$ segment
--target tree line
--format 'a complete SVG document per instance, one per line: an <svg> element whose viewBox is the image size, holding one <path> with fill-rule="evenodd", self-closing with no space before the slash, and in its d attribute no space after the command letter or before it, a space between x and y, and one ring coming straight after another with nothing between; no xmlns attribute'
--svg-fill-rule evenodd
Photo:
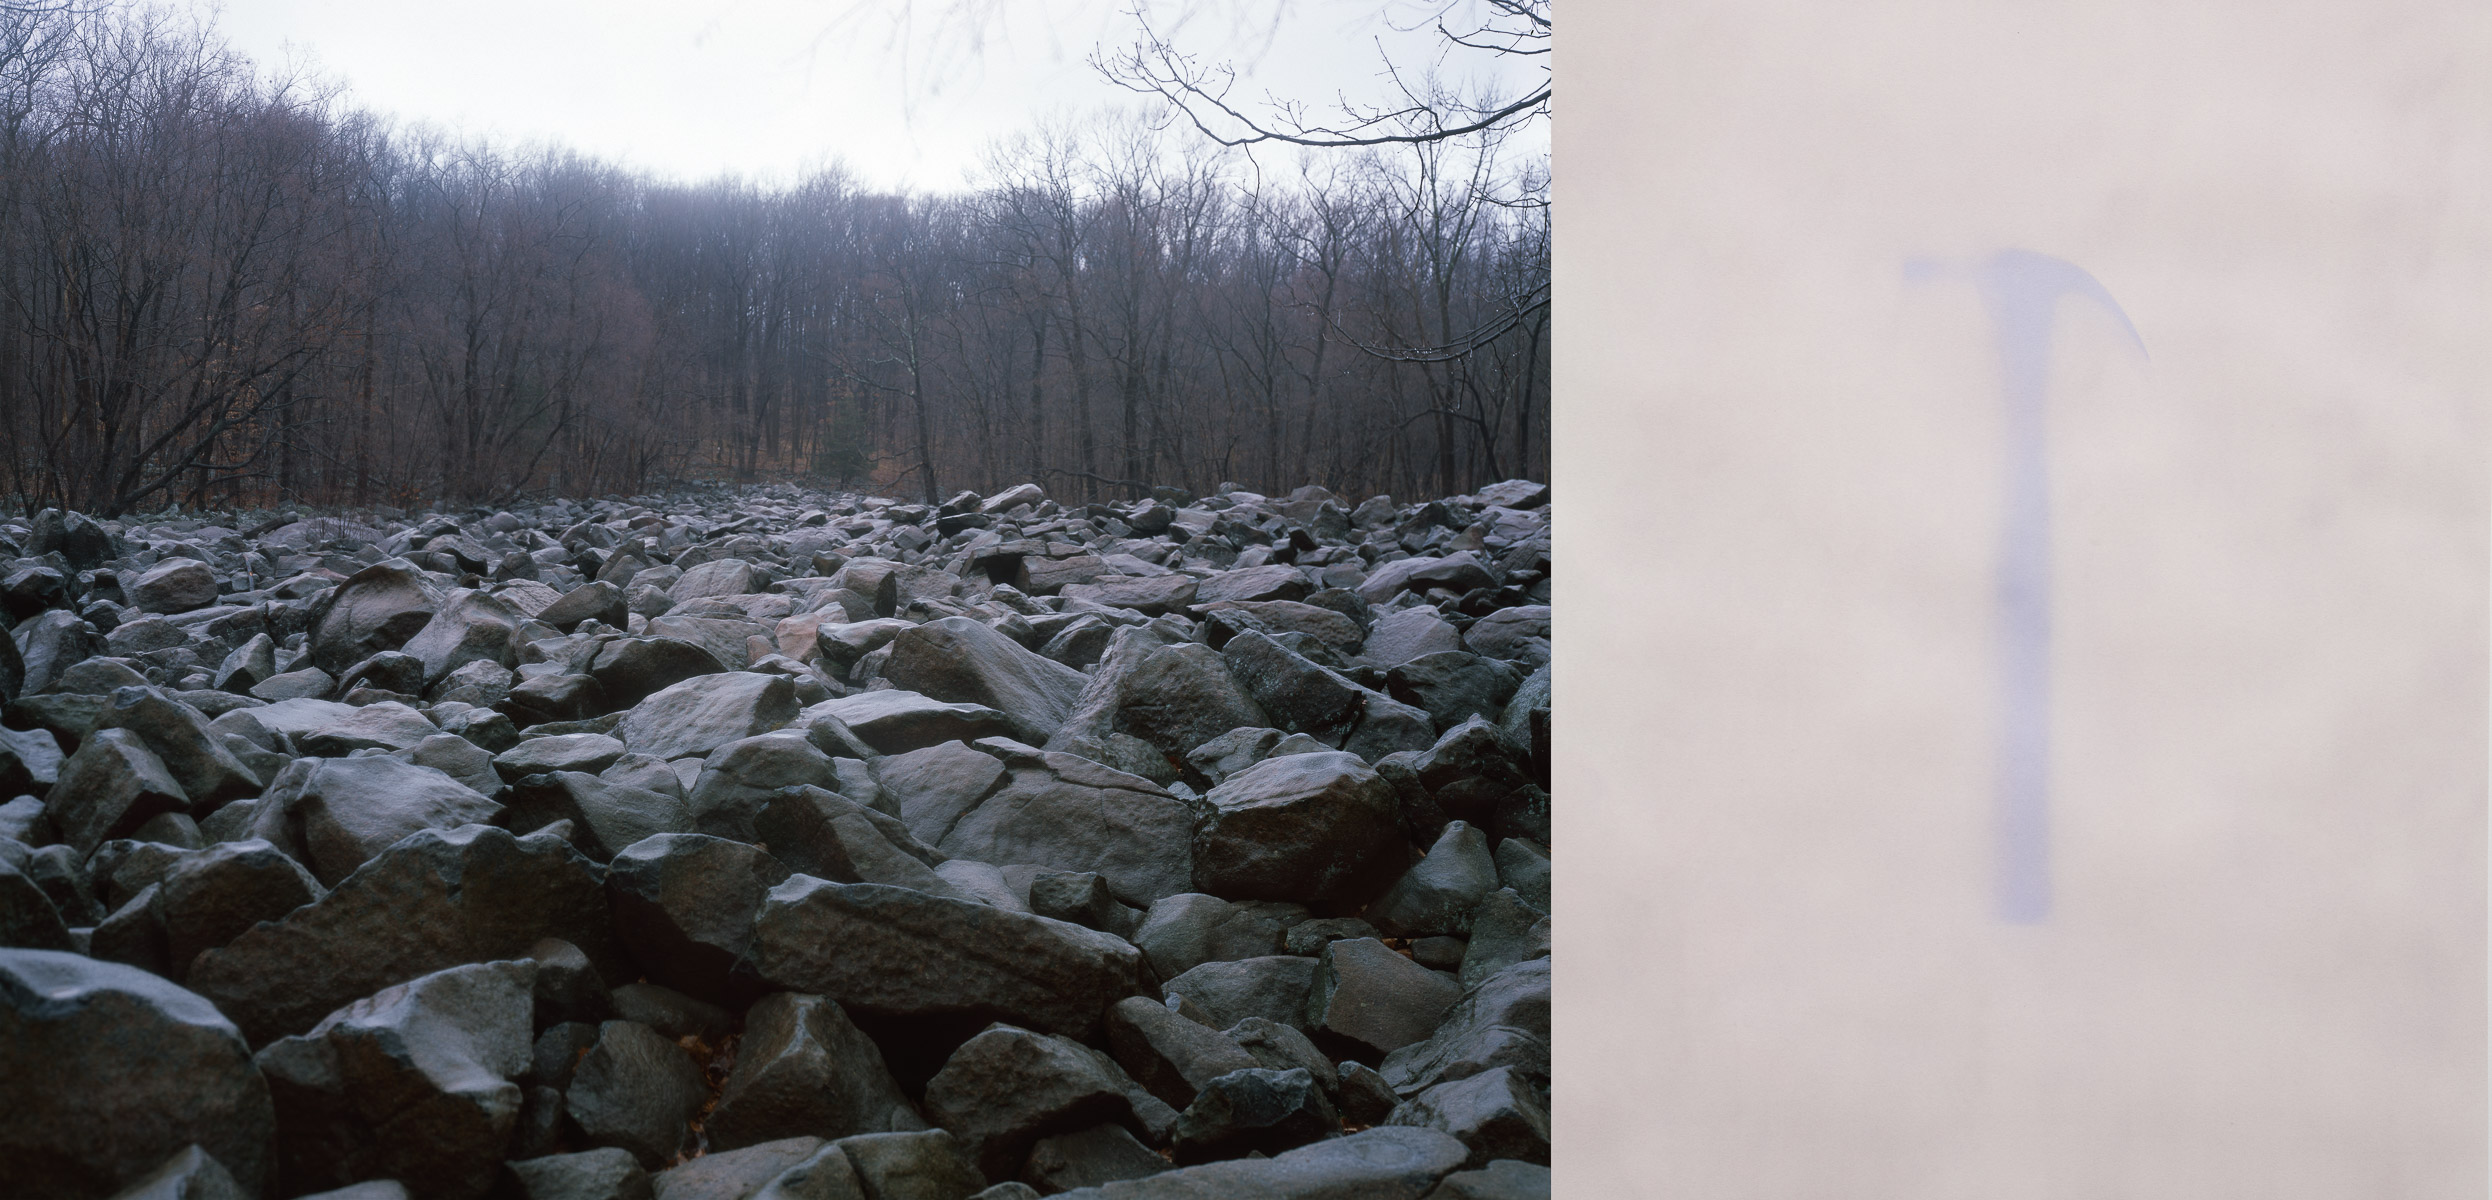
<svg viewBox="0 0 2492 1200"><path fill-rule="evenodd" d="M1546 158L1507 155L1496 132L1283 161L1159 134L1132 113L1048 123L995 145L976 186L953 194L877 191L835 165L785 185L673 182L552 146L522 151L394 126L313 80L263 73L199 22L157 8L0 1L0 434L12 500L97 512L288 503L413 506L647 491L681 479L792 479L934 497L1034 480L1063 498L1133 497L1156 485L1447 494L1549 469Z"/></svg>

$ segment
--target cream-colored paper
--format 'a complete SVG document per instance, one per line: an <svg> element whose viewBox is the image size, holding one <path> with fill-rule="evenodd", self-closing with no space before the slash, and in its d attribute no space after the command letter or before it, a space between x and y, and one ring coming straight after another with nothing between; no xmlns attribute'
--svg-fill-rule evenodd
<svg viewBox="0 0 2492 1200"><path fill-rule="evenodd" d="M2492 349L2492 9L2454 2L1745 2L1575 5L1558 37L1556 138L1557 882L1556 1180L1560 1196L1739 1198L2480 1197L2486 1192L2485 822ZM2014 338L2002 338L2001 250L2040 254L2101 285L2050 307L2039 457L2017 450ZM2010 510L2040 464L2048 631L2041 686L2015 668L2002 573L2033 527ZM2021 720L2046 734L2033 839L2001 835Z"/></svg>

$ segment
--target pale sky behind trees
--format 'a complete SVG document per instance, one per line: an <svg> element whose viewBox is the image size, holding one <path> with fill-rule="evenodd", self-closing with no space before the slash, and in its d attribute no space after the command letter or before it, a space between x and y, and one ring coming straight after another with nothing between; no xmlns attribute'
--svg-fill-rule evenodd
<svg viewBox="0 0 2492 1200"><path fill-rule="evenodd" d="M347 87L352 102L409 123L423 121L508 144L548 140L684 181L736 173L757 181L789 181L809 166L840 158L868 186L959 188L989 142L1050 114L1153 101L1116 88L1087 63L1094 49L1131 46L1138 32L1129 0L733 0L710 6L643 0L429 0L425 3L338 4L327 0L225 0L217 24L230 42L268 68L292 59ZM1154 0L1145 8L1156 27L1190 53L1239 65L1241 99L1269 92L1316 105L1343 91L1360 103L1390 98L1378 45L1406 72L1426 69L1444 47L1433 26L1400 32L1442 5L1304 0ZM1443 72L1450 81L1502 68L1511 87L1537 77L1538 63L1517 58L1501 64L1457 47ZM1547 146L1544 122L1510 144L1509 154ZM1268 161L1283 161L1294 151L1264 151Z"/></svg>

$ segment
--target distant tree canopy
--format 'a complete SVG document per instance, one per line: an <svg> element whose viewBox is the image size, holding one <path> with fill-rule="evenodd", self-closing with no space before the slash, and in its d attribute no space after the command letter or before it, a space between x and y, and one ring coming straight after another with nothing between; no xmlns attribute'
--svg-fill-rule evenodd
<svg viewBox="0 0 2492 1200"><path fill-rule="evenodd" d="M204 27L155 8L0 1L0 483L15 502L113 514L168 505L472 503L532 493L628 493L688 478L792 478L928 495L1035 480L1067 499L1134 495L1153 484L1451 493L1507 476L1547 477L1548 309L1509 320L1516 296L1547 293L1548 208L1496 202L1491 179L1545 196L1545 160L1505 163L1493 133L1311 156L1285 181L1214 145L1161 138L1132 115L1043 127L997 145L981 186L957 196L875 193L833 167L786 187L669 183L558 149L519 154L389 125L300 80L264 77Z"/></svg>

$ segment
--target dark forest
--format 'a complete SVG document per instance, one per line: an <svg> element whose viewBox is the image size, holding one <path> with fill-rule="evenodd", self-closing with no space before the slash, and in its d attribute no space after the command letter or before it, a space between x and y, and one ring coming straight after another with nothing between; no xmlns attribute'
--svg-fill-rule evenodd
<svg viewBox="0 0 2492 1200"><path fill-rule="evenodd" d="M977 186L948 195L877 192L835 164L786 184L668 181L551 145L513 149L395 125L328 83L267 73L191 18L141 6L0 5L0 423L12 506L122 512L289 504L424 506L629 493L689 480L787 481L929 498L1032 480L1069 499L1133 498L1155 485L1449 494L1508 477L1547 478L1549 363L1547 158L1501 146L1502 129L1364 148L1236 150L1122 109L1055 121L993 146Z"/></svg>

